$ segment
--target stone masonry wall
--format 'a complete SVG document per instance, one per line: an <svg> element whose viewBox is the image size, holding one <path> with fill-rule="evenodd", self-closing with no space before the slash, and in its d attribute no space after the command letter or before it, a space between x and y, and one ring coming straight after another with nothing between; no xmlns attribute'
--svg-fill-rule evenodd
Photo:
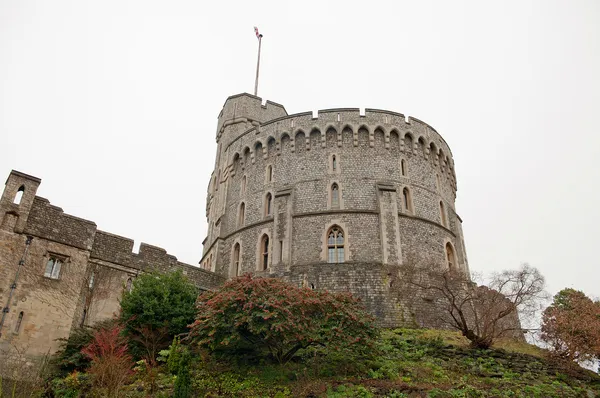
<svg viewBox="0 0 600 398"><path fill-rule="evenodd" d="M0 356L12 350L26 351L28 356L38 356L54 352L58 347L60 338L66 338L73 328L92 324L115 316L119 311L119 300L124 290L130 287L132 281L139 273L156 270L166 272L179 269L202 290L213 290L225 281L221 275L180 262L161 248L141 243L139 253L133 253L133 240L96 229L95 223L66 214L58 207L51 205L47 199L35 196L40 179L13 170L9 176L0 203L0 307L9 309L0 333ZM56 276L46 276L46 266L50 258L60 259L62 263L60 271ZM15 290L10 289L18 274ZM27 248L26 241L28 236L33 239ZM21 200L17 203L18 191L22 192Z"/></svg>

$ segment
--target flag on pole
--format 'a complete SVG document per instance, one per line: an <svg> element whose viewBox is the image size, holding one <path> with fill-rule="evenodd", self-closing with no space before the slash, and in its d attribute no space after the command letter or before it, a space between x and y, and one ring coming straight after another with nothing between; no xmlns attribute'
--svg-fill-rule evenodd
<svg viewBox="0 0 600 398"><path fill-rule="evenodd" d="M256 37L259 39L263 37L263 35L259 33L259 31L257 27L255 25L254 29Z"/></svg>

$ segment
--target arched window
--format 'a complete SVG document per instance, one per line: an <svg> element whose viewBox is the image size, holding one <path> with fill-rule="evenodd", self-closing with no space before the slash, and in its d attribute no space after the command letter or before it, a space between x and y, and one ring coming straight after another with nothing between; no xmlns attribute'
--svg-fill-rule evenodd
<svg viewBox="0 0 600 398"><path fill-rule="evenodd" d="M332 167L333 171L337 171L337 160L336 155L332 155Z"/></svg>
<svg viewBox="0 0 600 398"><path fill-rule="evenodd" d="M126 286L126 290L129 292L133 291L132 290L132 279L131 277L127 279Z"/></svg>
<svg viewBox="0 0 600 398"><path fill-rule="evenodd" d="M233 251L233 255L232 259L233 263L233 276L239 276L240 268L240 245L241 244L237 243L234 246Z"/></svg>
<svg viewBox="0 0 600 398"><path fill-rule="evenodd" d="M271 193L267 193L265 197L264 210L265 216L267 217L271 215L272 211L272 197Z"/></svg>
<svg viewBox="0 0 600 398"><path fill-rule="evenodd" d="M22 322L24 316L24 312L22 311L21 311L18 316L14 331L14 333L19 333Z"/></svg>
<svg viewBox="0 0 600 398"><path fill-rule="evenodd" d="M269 254L269 239L268 235L265 234L261 239L261 270L267 270L268 266Z"/></svg>
<svg viewBox="0 0 600 398"><path fill-rule="evenodd" d="M333 183L331 186L331 207L334 208L339 208L339 187L337 183Z"/></svg>
<svg viewBox="0 0 600 398"><path fill-rule="evenodd" d="M440 212L441 222L443 226L447 227L447 223L446 216L443 203L441 200L439 204L440 208Z"/></svg>
<svg viewBox="0 0 600 398"><path fill-rule="evenodd" d="M446 254L448 269L451 271L456 271L456 262L455 257L454 250L450 242L449 244L449 241L446 245Z"/></svg>
<svg viewBox="0 0 600 398"><path fill-rule="evenodd" d="M246 188L247 178L245 175L242 177L241 186L241 193L243 196L246 192Z"/></svg>
<svg viewBox="0 0 600 398"><path fill-rule="evenodd" d="M238 226L243 226L245 221L245 204L243 201L240 205L239 209L238 218Z"/></svg>
<svg viewBox="0 0 600 398"><path fill-rule="evenodd" d="M22 199L22 197L24 193L25 188L23 184L18 190L17 192L13 203L18 205Z"/></svg>
<svg viewBox="0 0 600 398"><path fill-rule="evenodd" d="M268 165L267 167L266 176L267 183L268 183L272 182L272 178L273 170L272 165Z"/></svg>
<svg viewBox="0 0 600 398"><path fill-rule="evenodd" d="M402 176L406 176L407 175L406 162L403 158L401 161L401 172Z"/></svg>
<svg viewBox="0 0 600 398"><path fill-rule="evenodd" d="M344 263L344 233L342 229L338 226L333 226L328 232L327 236L328 258L328 263Z"/></svg>
<svg viewBox="0 0 600 398"><path fill-rule="evenodd" d="M405 187L403 190L403 200L404 208L407 213L413 213L412 205L412 201L411 194L409 188Z"/></svg>

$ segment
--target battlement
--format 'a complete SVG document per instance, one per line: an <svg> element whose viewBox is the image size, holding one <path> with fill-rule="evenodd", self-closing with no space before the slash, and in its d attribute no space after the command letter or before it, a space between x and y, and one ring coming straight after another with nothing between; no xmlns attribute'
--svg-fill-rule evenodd
<svg viewBox="0 0 600 398"><path fill-rule="evenodd" d="M179 268L202 288L207 289L218 285L224 281L221 276L192 265L180 262L175 256L168 253L165 249L145 243L141 243L138 254L133 252L134 240L97 229L97 223L65 213L63 209L50 203L48 199L34 195L35 191L41 182L39 178L13 170L9 175L3 195L2 209L5 214L0 214L3 218L7 216L23 219L24 227L21 231L15 223L2 222L3 228L13 232L22 233L82 250L89 251L89 259L143 271L157 270L167 272ZM13 198L19 188L26 194L20 204L13 203Z"/></svg>
<svg viewBox="0 0 600 398"><path fill-rule="evenodd" d="M273 140L279 143L284 136L288 136L293 143L297 134L303 134L307 137L316 131L322 134L324 143L325 133L331 129L338 133L345 129L349 129L354 133L361 129L368 131L372 141L375 131L380 131L386 136L385 140L389 143L389 134L394 132L402 139L408 137L414 146L418 142L430 151L444 158L448 158L449 164L453 167L452 153L447 143L437 130L419 119L396 112L384 110L367 108L363 114L359 108L333 108L310 112L302 112L280 117L263 123L253 123L244 131L228 143L227 147L234 147L241 141L246 141L243 137L258 135L254 146L259 143L264 148L268 141Z"/></svg>

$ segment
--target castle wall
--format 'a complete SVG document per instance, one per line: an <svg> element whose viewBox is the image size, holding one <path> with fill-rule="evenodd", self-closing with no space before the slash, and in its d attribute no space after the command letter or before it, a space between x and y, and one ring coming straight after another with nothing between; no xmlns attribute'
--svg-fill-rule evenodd
<svg viewBox="0 0 600 398"><path fill-rule="evenodd" d="M132 252L134 240L97 230L95 223L66 214L58 207L51 205L48 200L35 195L41 179L14 171L8 177L0 202L0 306L10 308L0 332L0 353L16 349L26 351L27 355L36 356L54 352L59 346L57 339L68 337L72 329L111 318L119 314L119 301L124 290L130 288L132 281L139 273L155 270L165 272L179 269L202 290L211 290L223 283L224 278L217 274L181 262L161 248L142 243L138 254ZM51 259L60 263L60 271L48 274L48 264ZM10 289L18 273L16 289ZM23 193L20 202L16 204L19 190ZM32 238L28 246L27 237Z"/></svg>

